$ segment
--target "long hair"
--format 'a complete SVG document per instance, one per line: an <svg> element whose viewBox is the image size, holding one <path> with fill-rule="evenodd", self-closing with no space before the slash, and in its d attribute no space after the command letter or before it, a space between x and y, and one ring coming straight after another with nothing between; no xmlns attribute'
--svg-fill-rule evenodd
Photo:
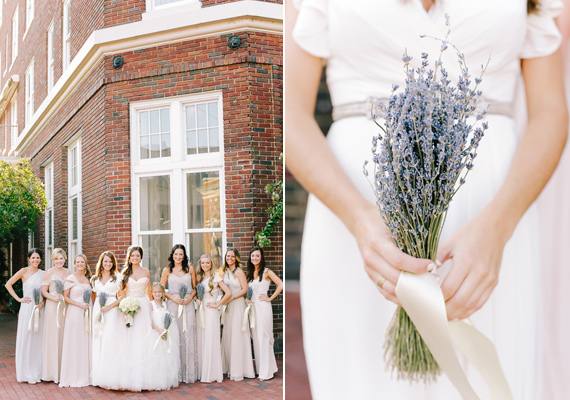
<svg viewBox="0 0 570 400"><path fill-rule="evenodd" d="M129 280L128 279L132 274L132 264L130 261L131 255L133 251L138 251L140 255L142 261L143 255L143 249L142 247L133 245L134 246L130 246L127 250L126 258L124 266L124 271L122 271L123 277L123 279L121 285L121 289L125 290L126 286L126 282Z"/></svg>
<svg viewBox="0 0 570 400"><path fill-rule="evenodd" d="M97 279L102 280L102 274L104 269L103 265L103 261L105 257L109 257L113 264L109 272L111 276L111 281L115 282L117 278L116 275L118 268L117 260L113 252L109 251L104 251L100 256L98 261L96 265L96 271L93 277L93 281Z"/></svg>
<svg viewBox="0 0 570 400"><path fill-rule="evenodd" d="M162 303L166 300L165 293L165 289L163 285L159 282L155 282L153 283L152 283L150 288L153 299L152 299L154 302L154 296L152 295L152 291L156 288L158 288L160 291L161 289L162 295L160 301Z"/></svg>
<svg viewBox="0 0 570 400"><path fill-rule="evenodd" d="M254 275L255 267L251 261L251 254L255 251L259 251L261 256L260 264L259 265L258 276L260 283L261 281L265 267L265 261L264 254L262 248L258 247L255 247L250 250L247 265L247 281L249 282L254 280Z"/></svg>
<svg viewBox="0 0 570 400"><path fill-rule="evenodd" d="M61 248L56 248L52 251L51 258L53 262L57 256L60 255L66 260L67 260L67 255L65 251Z"/></svg>
<svg viewBox="0 0 570 400"><path fill-rule="evenodd" d="M87 257L83 254L77 254L74 259L74 265L76 260L79 257L83 258L85 262L85 267L84 272L85 278L86 276L89 281L91 278L92 274L89 266L88 263Z"/></svg>
<svg viewBox="0 0 570 400"><path fill-rule="evenodd" d="M204 277L205 273L202 268L201 265L202 259L208 259L210 263L210 277L208 281L209 291L210 294L214 288L213 284L213 280L215 275L215 273L213 270L213 264L211 256L209 254L205 254L201 256L198 262L197 272L197 279L198 283L201 283Z"/></svg>
<svg viewBox="0 0 570 400"><path fill-rule="evenodd" d="M42 251L38 248L33 248L29 250L27 254L27 258L29 259L34 253L39 255L40 259L43 259L43 255Z"/></svg>
<svg viewBox="0 0 570 400"><path fill-rule="evenodd" d="M229 264L227 263L226 258L228 254L230 251L234 253L236 261L235 264L236 268L242 268L241 265L241 257L237 249L235 248L231 248L226 251L224 258L223 270L222 271L224 274L227 270L228 271L233 274L229 268Z"/></svg>
<svg viewBox="0 0 570 400"><path fill-rule="evenodd" d="M174 255L175 250L180 249L183 251L184 255L182 262L181 261L183 271L186 273L189 273L188 261L189 261L186 251L185 246L181 244L177 244L173 246L173 247L168 258L169 265L168 266L171 274L173 271L173 269L175 265L173 258L173 253Z"/></svg>
<svg viewBox="0 0 570 400"><path fill-rule="evenodd" d="M537 12L539 8L540 3L539 0L528 0L527 3L527 14L531 14Z"/></svg>

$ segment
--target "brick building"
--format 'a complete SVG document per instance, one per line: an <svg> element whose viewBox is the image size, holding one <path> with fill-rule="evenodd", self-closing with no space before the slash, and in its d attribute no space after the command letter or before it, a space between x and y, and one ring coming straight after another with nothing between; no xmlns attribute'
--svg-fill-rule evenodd
<svg viewBox="0 0 570 400"><path fill-rule="evenodd" d="M122 264L128 245L139 244L145 249L143 265L151 270L151 278L156 281L174 243L185 243L192 261L207 252L220 262L227 247L238 248L244 262L254 242L253 234L263 228L270 199L263 187L282 177L283 169L278 159L282 149L282 1L177 0L0 0L0 154L5 157L29 157L34 172L45 184L48 203L44 218L26 245L45 249L44 266L50 268L50 254L54 247L64 247L71 260L75 254L86 253L92 269L101 251L113 250ZM267 264L281 276L283 262L282 231L279 227L266 254ZM282 352L282 295L274 303L276 351ZM15 244L11 258L16 265L22 265L23 246Z"/></svg>

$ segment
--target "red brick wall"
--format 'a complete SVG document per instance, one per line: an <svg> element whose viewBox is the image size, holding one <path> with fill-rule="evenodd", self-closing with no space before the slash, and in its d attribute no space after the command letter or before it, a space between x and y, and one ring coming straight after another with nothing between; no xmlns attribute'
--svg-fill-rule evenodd
<svg viewBox="0 0 570 400"><path fill-rule="evenodd" d="M109 27L142 20L142 15L146 9L146 4L145 0L104 0L104 26Z"/></svg>

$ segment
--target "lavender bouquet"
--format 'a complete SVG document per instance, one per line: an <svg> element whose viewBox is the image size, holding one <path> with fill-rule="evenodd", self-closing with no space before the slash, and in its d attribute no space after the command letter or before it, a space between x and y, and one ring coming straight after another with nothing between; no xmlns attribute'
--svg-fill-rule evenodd
<svg viewBox="0 0 570 400"><path fill-rule="evenodd" d="M395 84L387 106L381 103L378 108L385 113L385 126L378 124L384 133L374 137L372 147L374 170L373 187L380 213L391 232L395 243L402 251L414 257L435 260L442 229L450 202L472 168L477 148L487 126L484 121L479 128L472 125L482 119L485 111L478 112L477 104L482 94L478 89L485 66L472 89L471 77L463 55L448 41L449 29L447 35L441 42L441 52L433 70L428 69L429 62L427 53L421 54L421 66L413 70L410 63L413 58L404 53L403 60L406 73L405 87L400 92ZM439 366L404 309L399 306L388 329L385 354L388 363L400 379L433 381L439 372ZM440 55L451 46L456 50L461 73L456 86L451 86L447 71L443 67ZM450 19L446 14L447 27Z"/></svg>
<svg viewBox="0 0 570 400"><path fill-rule="evenodd" d="M85 330L86 332L90 332L90 308L88 307L84 312L84 322ZM91 293L92 293L91 289L85 289L83 293L83 302L89 305L91 300Z"/></svg>
<svg viewBox="0 0 570 400"><path fill-rule="evenodd" d="M37 333L39 328L39 324L40 312L39 305L41 301L41 287L33 288L32 297L33 297L34 305L33 311L28 326L28 330Z"/></svg>
<svg viewBox="0 0 570 400"><path fill-rule="evenodd" d="M62 296L61 300L59 300L57 308L56 319L58 329L60 328L59 319L59 308L63 309L63 315L65 318L65 313L66 305L65 301L63 298L64 284L62 280L55 279L54 281L55 289L57 294Z"/></svg>
<svg viewBox="0 0 570 400"><path fill-rule="evenodd" d="M107 300L108 298L108 294L105 292L101 292L99 295L99 300L100 310L106 305ZM102 322L103 318L103 313L100 311L98 320L100 321L98 322Z"/></svg>
<svg viewBox="0 0 570 400"><path fill-rule="evenodd" d="M165 333L161 336L165 341L167 338L168 330L174 318L174 315L171 313L167 311L164 316L164 325Z"/></svg>
<svg viewBox="0 0 570 400"><path fill-rule="evenodd" d="M203 329L204 327L204 318L203 303L203 299L205 290L204 285L201 283L196 286L198 300L200 301L199 312L201 321L201 325Z"/></svg>
<svg viewBox="0 0 570 400"><path fill-rule="evenodd" d="M179 295L180 299L184 299L186 296L188 292L188 286L184 284L181 284L179 288ZM178 318L182 315L185 306L181 304L179 304L178 309Z"/></svg>
<svg viewBox="0 0 570 400"><path fill-rule="evenodd" d="M251 303L249 304L248 304L244 312L243 318L242 321L242 332L245 332L247 328L248 324L248 318L250 314L252 316L251 320L252 328L254 327L254 323L253 312L252 303ZM250 302L253 296L253 289L252 287L248 287L246 294L246 299Z"/></svg>

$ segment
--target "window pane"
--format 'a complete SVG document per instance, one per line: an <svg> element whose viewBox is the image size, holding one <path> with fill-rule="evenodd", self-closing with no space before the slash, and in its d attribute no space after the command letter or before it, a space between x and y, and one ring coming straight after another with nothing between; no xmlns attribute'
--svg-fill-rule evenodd
<svg viewBox="0 0 570 400"><path fill-rule="evenodd" d="M148 119L148 115L149 113L145 111L140 113L140 134L143 135L147 135L149 132L149 128L148 123L149 125Z"/></svg>
<svg viewBox="0 0 570 400"><path fill-rule="evenodd" d="M150 158L149 145L149 136L144 136L142 137L141 138L141 159L146 159Z"/></svg>
<svg viewBox="0 0 570 400"><path fill-rule="evenodd" d="M164 132L169 132L170 130L170 118L169 108L160 110L161 127L161 131Z"/></svg>
<svg viewBox="0 0 570 400"><path fill-rule="evenodd" d="M74 261L75 257L78 253L77 252L77 243L70 243L69 249L68 260L69 269L73 272L75 272Z"/></svg>
<svg viewBox="0 0 570 400"><path fill-rule="evenodd" d="M77 179L77 167L76 169L77 163L77 147L74 147L72 150L72 187L77 185L78 180Z"/></svg>
<svg viewBox="0 0 570 400"><path fill-rule="evenodd" d="M159 133L159 111L157 110L152 110L154 111L150 111L150 133Z"/></svg>
<svg viewBox="0 0 570 400"><path fill-rule="evenodd" d="M195 129L196 127L196 112L195 107L196 106L192 105L186 107L186 129Z"/></svg>
<svg viewBox="0 0 570 400"><path fill-rule="evenodd" d="M199 129L198 132L198 152L201 153L207 153L208 151L208 146L207 129Z"/></svg>
<svg viewBox="0 0 570 400"><path fill-rule="evenodd" d="M218 103L214 102L212 103L208 103L208 124L210 127L214 126L218 126L218 109L217 104Z"/></svg>
<svg viewBox="0 0 570 400"><path fill-rule="evenodd" d="M48 226L46 227L48 240L48 246L51 246L53 243L53 239L52 234L53 230L52 225L53 227L53 212L54 211L50 210L48 212Z"/></svg>
<svg viewBox="0 0 570 400"><path fill-rule="evenodd" d="M170 134L166 133L161 135L162 137L162 157L169 157L171 154L170 147L171 149L170 140Z"/></svg>
<svg viewBox="0 0 570 400"><path fill-rule="evenodd" d="M187 132L187 154L195 154L197 153L196 136L196 130L192 130Z"/></svg>
<svg viewBox="0 0 570 400"><path fill-rule="evenodd" d="M206 172L187 174L187 180L188 224L188 229L213 228L218 228L221 226L219 173L215 171Z"/></svg>
<svg viewBox="0 0 570 400"><path fill-rule="evenodd" d="M156 158L160 157L160 135L152 135L150 136L151 148L151 157L149 158Z"/></svg>
<svg viewBox="0 0 570 400"><path fill-rule="evenodd" d="M170 219L170 176L155 176L153 177L144 177L140 178L140 230L144 231L159 230L169 230L171 226Z"/></svg>
<svg viewBox="0 0 570 400"><path fill-rule="evenodd" d="M207 127L207 105L205 104L199 104L195 107L197 107L197 127L199 128L203 128Z"/></svg>
<svg viewBox="0 0 570 400"><path fill-rule="evenodd" d="M215 267L219 268L221 264L222 248L222 232L205 232L203 233L191 233L187 235L189 244L188 248L189 250L189 259L197 268L199 257L204 254L209 254L212 258Z"/></svg>
<svg viewBox="0 0 570 400"><path fill-rule="evenodd" d="M72 199L72 220L73 218L72 227L72 240L77 240L78 238L78 199L77 197Z"/></svg>
<svg viewBox="0 0 570 400"><path fill-rule="evenodd" d="M158 6L168 4L179 2L184 0L155 0L155 5Z"/></svg>
<svg viewBox="0 0 570 400"><path fill-rule="evenodd" d="M172 234L164 234L160 235L142 235L142 245L144 252L144 256L141 264L148 268L150 272L151 282L160 281L160 275L162 270L168 263L168 256L173 245L172 242Z"/></svg>
<svg viewBox="0 0 570 400"><path fill-rule="evenodd" d="M219 147L219 141L218 128L210 128L209 130L210 148L210 152L217 152L220 150Z"/></svg>
<svg viewBox="0 0 570 400"><path fill-rule="evenodd" d="M46 270L52 267L52 262L51 258L52 254L52 249L48 247L46 253L45 262L45 266Z"/></svg>

